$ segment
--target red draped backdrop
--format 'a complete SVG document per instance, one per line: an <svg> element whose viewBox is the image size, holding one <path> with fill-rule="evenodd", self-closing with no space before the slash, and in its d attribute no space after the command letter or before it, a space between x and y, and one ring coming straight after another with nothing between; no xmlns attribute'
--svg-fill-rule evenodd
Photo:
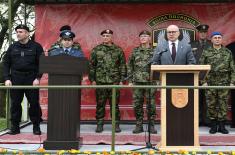
<svg viewBox="0 0 235 155"><path fill-rule="evenodd" d="M138 45L138 36L139 32L145 29L152 31L155 30L165 28L170 24L176 24L180 27L195 29L195 25L190 24L181 20L175 20L169 19L158 22L155 25L149 26L148 22L153 18L166 14L184 14L193 18L201 23L205 23L210 26L209 33L213 31L221 31L224 35L224 45L228 45L230 43L235 41L235 34L234 30L235 24L235 4L227 3L222 4L204 3L188 4L179 3L175 4L153 3L146 4L78 4L56 5L36 5L36 40L41 43L45 50L45 51L58 39L60 27L68 24L72 27L72 31L76 33L75 41L80 43L87 58L89 58L90 54L92 48L101 42L100 32L105 29L112 29L114 32L114 42L123 48L127 60L132 49ZM81 120L95 120L95 111L96 107L94 90L88 89L82 90ZM133 120L134 116L132 106L132 94L131 90L122 89L121 92L121 104L120 102L121 115L122 120ZM40 90L40 101L43 112L43 118L47 119L47 90ZM157 110L158 114L157 118L159 119L160 106L159 102L159 92L156 97ZM47 84L47 75L43 75L42 84ZM88 79L86 76L82 83L85 84L90 84ZM107 106L107 113L106 117L109 118L109 106Z"/></svg>

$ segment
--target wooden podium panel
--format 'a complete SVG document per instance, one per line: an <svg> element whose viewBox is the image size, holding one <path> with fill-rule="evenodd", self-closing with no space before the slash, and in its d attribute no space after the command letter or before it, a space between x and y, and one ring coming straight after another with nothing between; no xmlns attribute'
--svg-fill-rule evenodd
<svg viewBox="0 0 235 155"><path fill-rule="evenodd" d="M168 117L166 117L166 132L167 136L166 139L166 145L169 146L177 146L181 145L186 146L193 146L194 144L194 96L194 92L192 89L188 89L188 98L187 104L185 107L179 108L173 105L172 102L172 89L167 89L166 92L166 112ZM194 85L194 74L190 73L184 73L178 74L172 73L168 73L166 76L166 85L170 85L174 86L175 85L190 86ZM178 79L180 80L175 80Z"/></svg>
<svg viewBox="0 0 235 155"><path fill-rule="evenodd" d="M48 89L48 117L47 134L47 138L44 142L44 148L48 150L62 150L79 149L80 143L80 113L81 93L81 89L59 89ZM49 73L49 85L81 85L82 74L87 71L88 67L88 62L86 59L73 57L65 55L57 55L59 56L48 57L42 56L40 60L40 73Z"/></svg>
<svg viewBox="0 0 235 155"><path fill-rule="evenodd" d="M177 89L174 88L170 89L161 89L161 142L158 149L168 151L173 150L178 151L179 149L192 150L200 149L198 129L199 131L198 114L198 89ZM210 65L152 65L151 68L152 76L156 71L159 77L154 77L161 81L162 86L199 86L199 77L203 78L206 74L209 69L210 71ZM200 71L203 73L199 75Z"/></svg>
<svg viewBox="0 0 235 155"><path fill-rule="evenodd" d="M47 135L47 139L44 143L44 148L48 150L54 149L52 150L65 149L78 149L80 145L80 107L81 89L52 89L48 91L48 118ZM51 74L49 77L49 85L68 85L72 83L77 84L75 85L80 85L81 77L77 76L69 75L59 75L61 76Z"/></svg>

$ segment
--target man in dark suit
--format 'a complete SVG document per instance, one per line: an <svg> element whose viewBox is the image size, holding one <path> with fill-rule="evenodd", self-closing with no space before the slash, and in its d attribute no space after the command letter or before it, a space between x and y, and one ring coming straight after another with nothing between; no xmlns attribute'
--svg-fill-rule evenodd
<svg viewBox="0 0 235 155"><path fill-rule="evenodd" d="M196 27L196 28L198 31L198 35L199 39L194 41L189 44L191 44L192 50L196 60L197 65L198 63L198 62L203 52L203 50L205 50L212 46L211 42L212 41L208 40L208 32L209 26L205 24L202 24ZM200 89L199 92L199 126L208 126L209 124L209 120L207 116L207 106L205 100L205 91L202 89Z"/></svg>
<svg viewBox="0 0 235 155"><path fill-rule="evenodd" d="M180 34L178 26L174 25L169 25L171 26L168 26L166 31L167 35L167 40L169 41L162 41L162 43L155 48L153 59L153 63L151 64L158 65L179 65L194 64L197 62L196 61L192 52L191 46L188 43L188 42L178 40Z"/></svg>

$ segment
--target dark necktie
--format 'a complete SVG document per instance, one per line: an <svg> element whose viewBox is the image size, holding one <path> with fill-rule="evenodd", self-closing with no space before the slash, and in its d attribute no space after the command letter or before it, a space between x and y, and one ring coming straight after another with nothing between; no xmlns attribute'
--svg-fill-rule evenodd
<svg viewBox="0 0 235 155"><path fill-rule="evenodd" d="M206 45L205 41L202 41L201 44L202 49L206 48L205 47L205 43Z"/></svg>
<svg viewBox="0 0 235 155"><path fill-rule="evenodd" d="M175 61L176 53L176 48L175 43L172 43L172 57L173 63Z"/></svg>
<svg viewBox="0 0 235 155"><path fill-rule="evenodd" d="M69 52L69 50L67 49L65 49L65 53L68 54Z"/></svg>

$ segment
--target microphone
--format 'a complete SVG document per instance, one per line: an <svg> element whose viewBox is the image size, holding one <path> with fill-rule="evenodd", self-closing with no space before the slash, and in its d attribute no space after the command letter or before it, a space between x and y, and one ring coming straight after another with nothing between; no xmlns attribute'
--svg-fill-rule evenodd
<svg viewBox="0 0 235 155"><path fill-rule="evenodd" d="M154 60L155 59L152 59L152 63L155 65L157 65L162 64L158 62L162 60L161 59L162 54L168 51L166 48L165 50L163 50L159 52L158 53L159 56ZM154 57L153 56L153 58L154 58Z"/></svg>
<svg viewBox="0 0 235 155"><path fill-rule="evenodd" d="M169 51L166 49L160 52L159 53L160 56L165 52Z"/></svg>

